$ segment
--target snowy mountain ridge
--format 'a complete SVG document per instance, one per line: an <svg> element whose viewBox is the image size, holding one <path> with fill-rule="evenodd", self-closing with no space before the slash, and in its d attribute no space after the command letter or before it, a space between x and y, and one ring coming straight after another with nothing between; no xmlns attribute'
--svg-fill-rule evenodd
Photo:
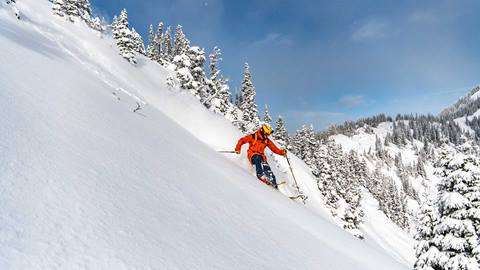
<svg viewBox="0 0 480 270"><path fill-rule="evenodd" d="M366 198L364 231L365 239L359 240L338 227L326 208L314 178L305 164L292 155L293 167L302 190L309 198L306 207L291 200L257 181L245 156L223 156L215 151L231 147L241 134L227 119L206 109L190 93L166 84L172 71L139 55L134 66L121 58L119 50L111 37L103 35L74 18L74 23L53 15L49 1L25 0L17 3L22 19L18 20L3 3L0 9L0 73L0 102L3 118L0 135L0 194L0 269L328 269L408 269L412 262L411 239L377 210L378 206L374 198ZM292 184L285 159L269 157L276 175Z"/></svg>
<svg viewBox="0 0 480 270"><path fill-rule="evenodd" d="M450 118L458 118L472 115L477 112L480 108L477 101L480 96L480 86L475 86L466 96L462 97L456 102L451 106L443 110L440 114L440 116Z"/></svg>
<svg viewBox="0 0 480 270"><path fill-rule="evenodd" d="M447 118L453 118L458 125L462 127L462 130L474 137L477 141L480 136L480 98L480 86L477 86L470 91L467 95L459 99L455 104L441 112L440 116Z"/></svg>

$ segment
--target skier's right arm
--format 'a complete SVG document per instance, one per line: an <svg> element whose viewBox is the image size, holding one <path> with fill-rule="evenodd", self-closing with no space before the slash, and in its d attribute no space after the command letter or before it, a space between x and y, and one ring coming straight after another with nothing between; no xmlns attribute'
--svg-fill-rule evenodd
<svg viewBox="0 0 480 270"><path fill-rule="evenodd" d="M249 135L246 136L242 137L237 143L235 150L236 153L240 153L242 145L249 142L251 136Z"/></svg>

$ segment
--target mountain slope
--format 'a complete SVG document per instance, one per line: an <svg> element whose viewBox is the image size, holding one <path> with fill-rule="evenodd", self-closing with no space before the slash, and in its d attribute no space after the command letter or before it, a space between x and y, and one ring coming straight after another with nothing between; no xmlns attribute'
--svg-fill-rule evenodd
<svg viewBox="0 0 480 270"><path fill-rule="evenodd" d="M454 119L455 123L462 127L463 131L464 131L478 139L480 134L480 123L479 119L480 113L480 85L471 90L468 94L461 98L454 104L441 112L441 116L451 119Z"/></svg>
<svg viewBox="0 0 480 270"><path fill-rule="evenodd" d="M253 177L243 156L228 159L214 151L214 148L228 148L241 135L226 120L205 110L194 98L176 89L168 90L164 83L168 71L140 57L138 66L133 66L118 56L110 37L103 37L79 23L73 24L51 15L49 1L25 0L18 4L24 19L18 22L7 9L0 9L0 75L0 108L2 115L0 130L0 195L0 269L292 269L406 269L405 265L400 264L373 242L359 241L314 211L307 209L260 183ZM142 107L138 114L132 112L138 102Z"/></svg>

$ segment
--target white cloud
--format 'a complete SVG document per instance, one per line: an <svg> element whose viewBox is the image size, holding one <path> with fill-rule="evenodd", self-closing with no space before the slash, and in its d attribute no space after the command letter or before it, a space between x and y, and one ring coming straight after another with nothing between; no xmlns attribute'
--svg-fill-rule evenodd
<svg viewBox="0 0 480 270"><path fill-rule="evenodd" d="M259 47L269 45L273 45L290 46L294 44L293 40L290 39L278 33L268 33L265 37L259 40L253 42L252 45L255 46Z"/></svg>
<svg viewBox="0 0 480 270"><path fill-rule="evenodd" d="M340 104L347 108L351 108L356 107L364 103L364 97L360 95L345 95L347 96L342 96L338 101Z"/></svg>
<svg viewBox="0 0 480 270"><path fill-rule="evenodd" d="M351 38L352 40L357 41L367 40L379 38L385 36L387 33L388 28L388 24L387 21L383 20L374 19L367 22L363 24L359 27L352 33Z"/></svg>
<svg viewBox="0 0 480 270"><path fill-rule="evenodd" d="M433 10L417 10L408 15L407 22L412 23L432 23L437 22L437 17Z"/></svg>

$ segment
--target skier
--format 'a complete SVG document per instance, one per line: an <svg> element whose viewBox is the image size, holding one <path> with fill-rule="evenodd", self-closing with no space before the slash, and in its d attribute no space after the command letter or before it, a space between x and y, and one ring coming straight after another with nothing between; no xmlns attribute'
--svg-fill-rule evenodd
<svg viewBox="0 0 480 270"><path fill-rule="evenodd" d="M249 143L248 154L248 158L251 163L255 165L258 179L268 185L272 185L273 187L277 188L276 180L266 160L266 157L263 150L267 147L276 154L286 156L287 152L285 149L280 149L267 137L274 132L271 126L267 124L263 124L258 131L252 134L247 135L241 138L238 142L235 149L235 154L240 154L241 148L244 143Z"/></svg>

